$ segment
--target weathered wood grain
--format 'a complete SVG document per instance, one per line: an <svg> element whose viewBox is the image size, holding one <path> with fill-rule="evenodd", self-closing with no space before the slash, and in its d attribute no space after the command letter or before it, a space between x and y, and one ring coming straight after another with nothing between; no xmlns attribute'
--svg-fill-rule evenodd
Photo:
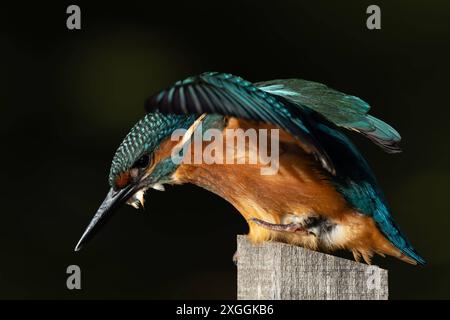
<svg viewBox="0 0 450 320"><path fill-rule="evenodd" d="M287 244L276 242L268 242L258 245L251 244L245 236L239 235L237 239L238 249L238 286L237 299L242 300L246 299L255 300L263 299L276 300L383 300L388 299L388 271L376 266L372 266Z"/></svg>

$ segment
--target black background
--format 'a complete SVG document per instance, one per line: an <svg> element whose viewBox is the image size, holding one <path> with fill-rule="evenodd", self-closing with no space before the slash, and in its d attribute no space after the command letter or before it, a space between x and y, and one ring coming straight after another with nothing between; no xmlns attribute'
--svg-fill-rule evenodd
<svg viewBox="0 0 450 320"><path fill-rule="evenodd" d="M386 194L394 216L416 248L430 263L425 267L414 267L390 258L376 258L374 263L389 269L390 298L450 298L450 259L448 255L450 213L447 205L450 155L448 118L450 6L446 1L376 1L382 11L382 30L371 31L366 28L366 8L372 1L245 1L123 2L76 2L82 9L82 30L66 30L67 3L52 4L41 1L1 5L0 31L1 91L1 152L2 166L0 234L0 298L236 298L236 273L231 258L234 252L236 234L247 233L246 224L235 209L219 197L192 186L174 187L165 192L148 192L145 212L124 207L92 243L79 253L73 253L73 247L108 190L107 176L114 151L130 128L143 114L143 101L151 94L177 80L205 71L221 71L233 73L252 81L294 77L318 81L363 98L373 106L372 113L395 126L402 133L404 153L388 156L367 141L352 135L373 167ZM78 264L82 270L82 291L69 291L66 287L66 266Z"/></svg>

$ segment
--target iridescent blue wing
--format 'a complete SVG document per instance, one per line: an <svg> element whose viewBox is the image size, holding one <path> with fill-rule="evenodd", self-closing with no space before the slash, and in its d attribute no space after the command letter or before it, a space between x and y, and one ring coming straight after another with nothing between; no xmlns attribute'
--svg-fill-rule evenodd
<svg viewBox="0 0 450 320"><path fill-rule="evenodd" d="M335 173L333 164L327 153L312 133L307 116L300 111L297 106L294 111L289 104L271 94L259 89L251 83L239 77L224 73L209 72L196 76L190 77L185 80L177 82L172 86L149 98L146 103L147 112L158 110L163 113L188 114L201 114L205 113L226 115L246 119L274 124L290 133L301 141L302 145L319 160L323 167L333 174Z"/></svg>
<svg viewBox="0 0 450 320"><path fill-rule="evenodd" d="M321 114L328 120L336 125L359 133L365 136L381 147L387 152L391 153L400 152L399 143L401 139L400 134L390 125L368 114L370 108L369 104L357 97L340 92L320 83L298 79L285 79L281 80L272 80L255 84L259 89L276 96L282 97L300 108L309 108Z"/></svg>

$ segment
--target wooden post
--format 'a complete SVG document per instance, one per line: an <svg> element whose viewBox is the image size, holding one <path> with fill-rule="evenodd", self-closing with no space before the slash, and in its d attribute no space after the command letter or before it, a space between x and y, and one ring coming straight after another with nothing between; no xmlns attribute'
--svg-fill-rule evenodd
<svg viewBox="0 0 450 320"><path fill-rule="evenodd" d="M276 300L367 300L386 300L388 296L388 271L375 266L371 266L342 258L310 250L300 247L277 242L268 242L258 245L253 245L248 241L246 236L237 235L238 259L237 267L238 271L237 282L238 289L237 296L238 300L257 300L261 299Z"/></svg>

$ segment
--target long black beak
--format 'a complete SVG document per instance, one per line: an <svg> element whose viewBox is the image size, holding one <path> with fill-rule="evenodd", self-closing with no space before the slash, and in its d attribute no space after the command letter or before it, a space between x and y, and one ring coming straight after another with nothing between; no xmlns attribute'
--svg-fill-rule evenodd
<svg viewBox="0 0 450 320"><path fill-rule="evenodd" d="M84 232L76 246L74 251L79 251L83 246L86 243L97 233L101 226L105 224L109 219L117 208L127 201L132 194L136 191L136 186L130 185L126 187L117 191L116 191L111 188L106 197L87 227Z"/></svg>

